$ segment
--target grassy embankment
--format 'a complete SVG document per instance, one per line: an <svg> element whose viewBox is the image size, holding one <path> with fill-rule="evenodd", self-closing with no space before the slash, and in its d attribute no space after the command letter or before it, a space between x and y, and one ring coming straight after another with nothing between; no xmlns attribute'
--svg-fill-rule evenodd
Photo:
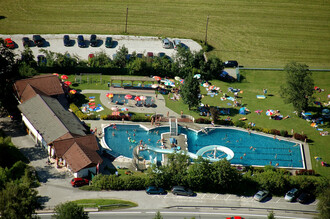
<svg viewBox="0 0 330 219"><path fill-rule="evenodd" d="M47 34L70 33L75 34L82 33L89 34L93 33L100 34L122 34L125 29L126 6L129 8L128 17L128 35L145 35L152 36L189 38L199 40L205 40L206 19L209 14L208 36L207 42L215 48L211 53L224 60L235 59L247 67L282 67L291 60L302 62L314 68L329 68L330 46L329 42L330 30L329 26L330 14L330 7L329 0L312 0L302 1L282 0L278 1L266 0L262 1L258 0L251 1L241 0L230 1L220 0L210 0L206 2L201 0L177 0L165 1L161 0L147 1L141 0L127 1L115 0L111 1L103 0L90 1L86 0L77 1L53 0L30 1L19 0L15 1L2 1L0 12L0 34L21 34L34 33Z"/></svg>

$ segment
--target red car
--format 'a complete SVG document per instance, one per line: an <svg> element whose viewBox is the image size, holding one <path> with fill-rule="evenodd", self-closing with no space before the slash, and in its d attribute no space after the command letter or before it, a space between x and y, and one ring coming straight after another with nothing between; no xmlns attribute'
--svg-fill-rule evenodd
<svg viewBox="0 0 330 219"><path fill-rule="evenodd" d="M244 219L244 218L239 216L236 216L232 217L228 217L225 219Z"/></svg>
<svg viewBox="0 0 330 219"><path fill-rule="evenodd" d="M80 178L75 178L71 180L71 184L73 187L77 187L85 185L88 185L89 184L89 180L88 179Z"/></svg>
<svg viewBox="0 0 330 219"><path fill-rule="evenodd" d="M15 44L14 43L10 38L6 38L4 41L4 45L8 48L13 49L15 48Z"/></svg>

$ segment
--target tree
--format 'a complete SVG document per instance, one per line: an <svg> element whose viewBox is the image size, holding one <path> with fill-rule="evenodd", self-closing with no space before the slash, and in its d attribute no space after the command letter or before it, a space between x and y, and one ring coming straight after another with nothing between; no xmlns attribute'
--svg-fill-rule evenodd
<svg viewBox="0 0 330 219"><path fill-rule="evenodd" d="M160 213L161 212L157 211L155 217L152 219L163 219L163 218Z"/></svg>
<svg viewBox="0 0 330 219"><path fill-rule="evenodd" d="M19 183L11 181L6 184L4 189L0 191L0 210L1 218L7 219L18 218L33 218L35 213L35 209L41 207L37 200L38 196L37 195L37 191L33 189L29 188L29 186L24 184Z"/></svg>
<svg viewBox="0 0 330 219"><path fill-rule="evenodd" d="M269 219L275 219L275 213L274 215L273 211L270 211L267 217Z"/></svg>
<svg viewBox="0 0 330 219"><path fill-rule="evenodd" d="M182 98L184 103L189 105L188 106L189 110L193 107L197 107L200 103L200 99L199 94L200 96L200 88L198 80L193 77L194 76L194 72L193 70L185 79L185 81L182 87L181 92Z"/></svg>
<svg viewBox="0 0 330 219"><path fill-rule="evenodd" d="M127 57L128 53L128 49L124 46L120 47L114 59L113 60L115 65L120 68L124 68L125 67L127 62L128 62Z"/></svg>
<svg viewBox="0 0 330 219"><path fill-rule="evenodd" d="M62 203L56 206L54 210L55 213L53 217L57 219L87 219L89 218L87 213L85 213L82 206L78 206L76 203L70 202L65 202L67 203Z"/></svg>
<svg viewBox="0 0 330 219"><path fill-rule="evenodd" d="M319 211L319 215L316 217L319 219L328 219L330 216L330 187L329 187L322 193L321 194L319 198L319 202L317 204L317 210Z"/></svg>
<svg viewBox="0 0 330 219"><path fill-rule="evenodd" d="M294 62L288 64L285 68L286 74L286 83L281 86L281 97L285 99L285 103L292 103L294 108L298 112L298 116L301 116L301 112L307 108L309 103L312 101L312 96L314 87L314 83L312 78L312 74L309 70L307 65Z"/></svg>

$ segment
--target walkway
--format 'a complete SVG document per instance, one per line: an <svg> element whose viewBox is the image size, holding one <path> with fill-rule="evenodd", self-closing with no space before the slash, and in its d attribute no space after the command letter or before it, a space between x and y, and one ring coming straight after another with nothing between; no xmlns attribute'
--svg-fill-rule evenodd
<svg viewBox="0 0 330 219"><path fill-rule="evenodd" d="M165 106L165 100L163 96L162 95L158 95L156 99L155 91L151 92L149 91L151 90L139 90L121 89L117 89L113 90L113 87L111 91L103 90L84 90L81 92L82 94L95 93L100 93L100 100L103 106L104 106L110 109L111 107L118 106L114 103L111 103L107 97L106 96L107 93L111 92L117 94L128 94L136 96L136 95L140 96L143 95L151 96L155 99L154 103L158 106L154 108L138 107L132 104L129 105L125 105L129 112L144 113L156 114L164 116L166 116L168 112L170 117L180 118L180 115Z"/></svg>

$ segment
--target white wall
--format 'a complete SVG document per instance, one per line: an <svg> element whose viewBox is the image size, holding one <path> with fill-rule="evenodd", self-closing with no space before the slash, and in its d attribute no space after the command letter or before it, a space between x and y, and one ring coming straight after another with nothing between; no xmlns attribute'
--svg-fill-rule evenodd
<svg viewBox="0 0 330 219"><path fill-rule="evenodd" d="M86 177L88 176L88 173L89 171L95 174L96 174L96 167L89 167L91 168L86 168L74 173L73 174L75 178Z"/></svg>
<svg viewBox="0 0 330 219"><path fill-rule="evenodd" d="M22 115L22 119L25 124L30 131L34 136L36 138L33 138L31 134L30 134L33 140L37 143L39 142L42 143L43 147L47 149L48 145L47 144L42 137L34 127L24 115L25 114L20 114Z"/></svg>

